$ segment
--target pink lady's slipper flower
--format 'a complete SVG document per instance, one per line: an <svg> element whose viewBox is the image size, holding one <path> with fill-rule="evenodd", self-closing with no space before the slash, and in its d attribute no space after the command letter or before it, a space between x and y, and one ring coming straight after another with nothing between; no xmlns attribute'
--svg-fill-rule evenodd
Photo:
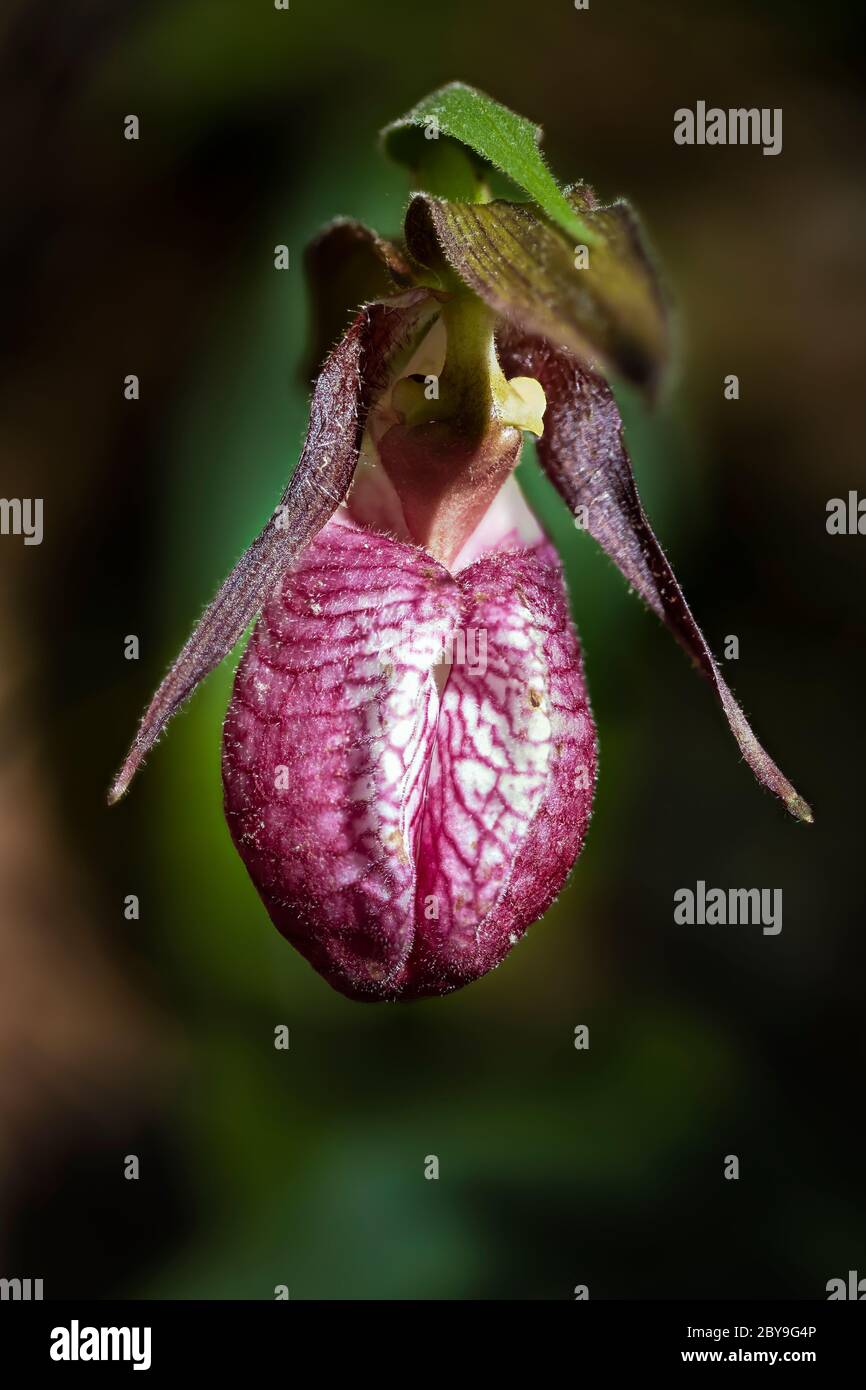
<svg viewBox="0 0 866 1390"><path fill-rule="evenodd" d="M173 713L259 616L238 670L223 733L225 812L234 842L276 926L335 988L358 1000L406 999L450 991L492 970L559 893L582 847L591 811L596 765L595 731L558 557L512 479L524 430L536 435L539 461L566 502L708 678L752 772L800 819L811 820L809 809L758 743L718 669L639 502L608 372L652 394L668 357L665 308L633 214L623 201L601 208L588 186L561 191L540 156L535 128L470 88L455 85L435 94L385 133L386 144L427 190L410 201L400 246L346 220L328 227L308 252L308 267L324 343L343 333L318 369L302 456L274 514L226 580L153 699L110 796L116 801ZM491 200L487 183L497 170L531 201ZM363 305L346 329L350 305Z"/></svg>

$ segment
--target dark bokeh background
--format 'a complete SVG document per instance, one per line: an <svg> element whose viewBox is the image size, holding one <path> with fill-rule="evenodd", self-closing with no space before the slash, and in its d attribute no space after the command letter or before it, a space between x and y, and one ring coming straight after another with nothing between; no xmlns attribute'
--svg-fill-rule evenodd
<svg viewBox="0 0 866 1390"><path fill-rule="evenodd" d="M4 195L0 493L46 499L43 546L0 538L0 1175L3 1185L1 1274L44 1278L46 1295L267 1298L284 1282L294 1298L561 1297L586 1282L592 1297L823 1296L827 1279L866 1266L863 1113L863 538L826 535L826 500L863 488L864 106L855 86L857 5L623 1L576 12L569 0L438 0L435 5L296 0L281 14L268 1L6 3L0 25L0 130ZM737 633L742 654L726 673L770 749L817 811L813 828L798 825L752 783L704 685L525 464L526 482L565 553L601 738L601 783L591 837L566 892L499 970L461 994L411 1006L361 1007L339 997L275 934L233 849L221 817L218 735L233 670L227 662L179 720L125 804L108 813L103 793L150 691L207 598L271 508L301 441L307 395L296 374L306 338L301 252L318 225L341 212L396 231L407 185L376 153L375 131L436 85L459 76L542 123L554 171L630 197L642 212L678 307L680 370L668 403L653 419L624 403L644 497L712 644ZM784 932L673 925L672 893L696 880L784 889ZM695 102L784 108L784 152L674 146L672 111ZM142 400L124 402L123 377L141 375ZM275 243L291 247L292 270L273 270ZM123 660L125 634L141 636L141 661ZM141 921L123 920L127 893L141 895ZM741 400L723 400L723 377L740 375ZM139 143L121 138L128 112L141 118ZM273 1050L276 1024L291 1027L290 1052ZM740 1155L741 1181L722 1179L728 1153ZM576 1024L590 1024L590 1051L572 1047ZM128 1153L140 1156L139 1182L122 1178ZM429 1153L440 1157L439 1183L421 1176Z"/></svg>

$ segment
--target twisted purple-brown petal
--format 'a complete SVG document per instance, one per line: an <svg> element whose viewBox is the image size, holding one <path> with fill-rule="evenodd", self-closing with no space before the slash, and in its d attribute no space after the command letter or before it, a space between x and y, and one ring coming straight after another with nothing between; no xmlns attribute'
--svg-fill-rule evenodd
<svg viewBox="0 0 866 1390"><path fill-rule="evenodd" d="M638 493L624 440L618 408L608 384L585 368L570 351L555 348L543 338L521 336L504 327L497 342L505 373L533 376L541 382L547 399L544 434L538 445L539 461L572 511L585 507L586 528L613 560L631 585L662 620L712 684L739 747L758 781L779 796L793 816L811 823L811 809L762 747L725 681L644 512Z"/></svg>
<svg viewBox="0 0 866 1390"><path fill-rule="evenodd" d="M311 404L309 427L300 460L269 521L242 556L203 615L151 701L126 758L110 790L108 800L113 804L123 795L140 764L180 706L234 646L282 574L327 521L345 497L354 474L368 409L385 383L388 363L417 329L434 300L426 290L412 290L395 300L365 305L328 358L316 382Z"/></svg>

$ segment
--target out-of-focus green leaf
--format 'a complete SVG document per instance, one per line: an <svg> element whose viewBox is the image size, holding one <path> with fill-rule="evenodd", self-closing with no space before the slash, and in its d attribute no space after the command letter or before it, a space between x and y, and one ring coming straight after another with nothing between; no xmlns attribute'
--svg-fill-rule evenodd
<svg viewBox="0 0 866 1390"><path fill-rule="evenodd" d="M624 201L605 207L594 207L591 193L583 189L570 195L594 229L593 245L576 247L557 229L526 205L498 200L487 204L444 202L419 193L411 203L406 218L406 237L411 254L429 265L432 247L437 245L456 274L500 315L559 347L565 346L605 375L612 373L652 395L669 357L668 320L662 295L632 210Z"/></svg>
<svg viewBox="0 0 866 1390"><path fill-rule="evenodd" d="M594 236L551 174L540 151L541 129L473 87L455 81L423 99L413 109L382 132L383 145L387 153L416 172L424 167L430 146L445 136L457 141L473 152L483 163L496 168L527 194L569 236L590 243ZM460 193L449 190L449 197L461 197Z"/></svg>

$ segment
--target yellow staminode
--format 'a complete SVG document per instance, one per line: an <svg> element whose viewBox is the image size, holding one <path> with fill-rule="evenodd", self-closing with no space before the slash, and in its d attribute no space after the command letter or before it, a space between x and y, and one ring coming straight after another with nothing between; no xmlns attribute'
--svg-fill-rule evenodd
<svg viewBox="0 0 866 1390"><path fill-rule="evenodd" d="M508 381L502 380L502 385L496 384L494 390L501 419L505 423L530 432L540 438L543 433L543 417L546 406L546 398L543 388L535 378L527 377L515 377Z"/></svg>

